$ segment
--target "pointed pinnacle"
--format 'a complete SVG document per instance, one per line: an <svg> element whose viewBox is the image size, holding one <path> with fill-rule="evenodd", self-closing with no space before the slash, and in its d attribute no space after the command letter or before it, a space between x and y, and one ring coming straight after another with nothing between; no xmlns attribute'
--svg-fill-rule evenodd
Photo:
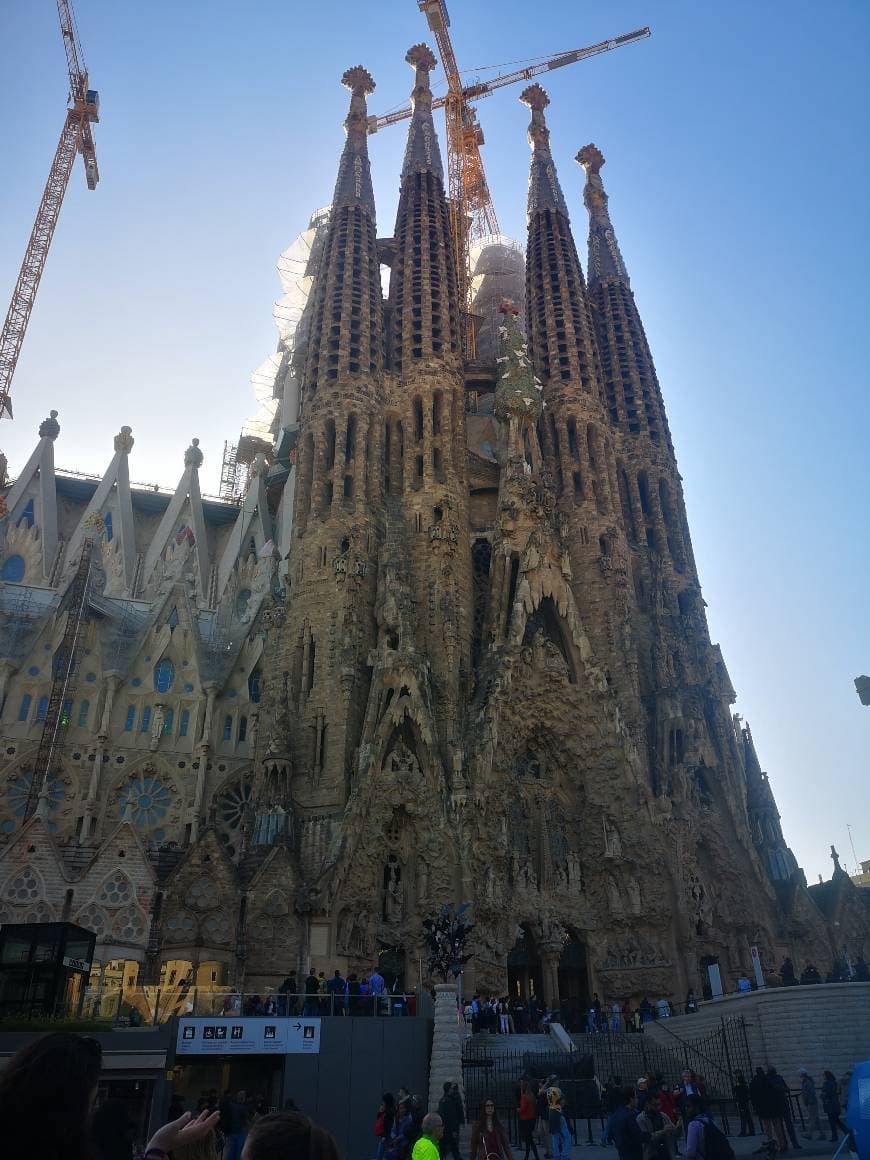
<svg viewBox="0 0 870 1160"><path fill-rule="evenodd" d="M588 176L594 174L598 174L605 163L605 159L601 151L595 145L590 143L580 149L576 156L575 160L584 168Z"/></svg>
<svg viewBox="0 0 870 1160"><path fill-rule="evenodd" d="M341 79L341 83L355 95L367 95L374 91L376 85L370 73L361 65L357 65L346 70Z"/></svg>
<svg viewBox="0 0 870 1160"><path fill-rule="evenodd" d="M548 94L539 83L534 83L523 90L519 97L520 101L532 109L542 112L549 105L550 101Z"/></svg>
<svg viewBox="0 0 870 1160"><path fill-rule="evenodd" d="M431 72L437 64L437 60L429 46L424 43L420 43L411 47L406 54L405 58L406 62L416 69Z"/></svg>

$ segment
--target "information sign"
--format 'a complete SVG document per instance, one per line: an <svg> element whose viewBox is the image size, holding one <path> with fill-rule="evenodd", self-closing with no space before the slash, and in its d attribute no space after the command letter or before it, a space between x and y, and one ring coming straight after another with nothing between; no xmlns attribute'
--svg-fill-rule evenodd
<svg viewBox="0 0 870 1160"><path fill-rule="evenodd" d="M319 1053L320 1041L320 1019L264 1016L250 1017L206 1017L181 1017L178 1025L176 1055L283 1054Z"/></svg>

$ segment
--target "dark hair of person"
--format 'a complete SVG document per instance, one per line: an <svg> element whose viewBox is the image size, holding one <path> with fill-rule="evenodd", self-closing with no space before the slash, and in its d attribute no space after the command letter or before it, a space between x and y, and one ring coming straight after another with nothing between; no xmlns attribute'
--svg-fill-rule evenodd
<svg viewBox="0 0 870 1160"><path fill-rule="evenodd" d="M630 1103L632 1099L636 1098L636 1093L633 1087L629 1086L622 1087L621 1096L621 1102L625 1107Z"/></svg>
<svg viewBox="0 0 870 1160"><path fill-rule="evenodd" d="M829 1070L824 1070L823 1074L826 1079L835 1080L836 1078L833 1072Z"/></svg>
<svg viewBox="0 0 870 1160"><path fill-rule="evenodd" d="M38 1157L42 1160L91 1160L90 1111L101 1068L101 1047L95 1040L68 1033L51 1033L32 1041L15 1054L0 1075L0 1121L3 1125L3 1154L9 1156Z"/></svg>
<svg viewBox="0 0 870 1160"><path fill-rule="evenodd" d="M390 1111L395 1108L395 1096L390 1092L385 1092L382 1097L382 1101L386 1110Z"/></svg>
<svg viewBox="0 0 870 1160"><path fill-rule="evenodd" d="M486 1106L489 1102L493 1104L493 1110L491 1119L494 1126L501 1124L498 1116L496 1100L494 1096L488 1095L483 1100L480 1107L480 1112L477 1123L483 1127L487 1119Z"/></svg>
<svg viewBox="0 0 870 1160"><path fill-rule="evenodd" d="M331 1135L299 1111L268 1114L255 1121L248 1134L245 1149L250 1160L340 1160L338 1149L335 1141Z"/></svg>

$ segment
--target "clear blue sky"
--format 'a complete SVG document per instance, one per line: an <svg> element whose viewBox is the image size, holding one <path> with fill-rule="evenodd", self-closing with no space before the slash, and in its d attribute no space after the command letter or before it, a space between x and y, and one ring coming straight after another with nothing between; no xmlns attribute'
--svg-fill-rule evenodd
<svg viewBox="0 0 870 1160"><path fill-rule="evenodd" d="M653 39L546 77L554 153L581 245L586 231L576 150L591 139L604 150L612 214L654 352L674 434L710 620L780 804L786 833L810 879L829 870L831 841L851 865L846 825L852 823L858 857L870 858L870 712L857 701L851 679L870 668L868 509L868 245L870 6L865 0L733 0L729 3L452 0L452 31L460 66L471 69L578 47L650 23ZM102 472L121 423L134 427L133 478L175 484L190 436L202 439L207 486L216 491L222 445L254 410L248 375L274 347L275 258L332 192L347 96L337 81L346 66L364 62L379 84L370 109L381 112L405 100L413 77L402 59L408 46L430 36L414 0L329 3L75 0L91 83L101 91L103 122L95 128L102 183L89 193L79 165L74 173L14 385L16 423L0 425L0 438L14 471L20 468L50 407L60 410L59 465ZM7 95L0 214L0 295L4 313L62 123L67 86L54 0L1 0L0 69ZM504 233L524 237L527 111L510 88L480 103L487 170ZM404 132L398 127L370 140L381 234L391 233Z"/></svg>

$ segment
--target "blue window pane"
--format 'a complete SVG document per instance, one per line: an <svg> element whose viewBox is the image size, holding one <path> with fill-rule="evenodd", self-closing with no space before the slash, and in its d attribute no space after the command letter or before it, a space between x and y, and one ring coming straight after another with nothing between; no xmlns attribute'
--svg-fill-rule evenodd
<svg viewBox="0 0 870 1160"><path fill-rule="evenodd" d="M69 725L72 713L72 707L73 703L71 699L65 699L63 703L61 715L61 726L65 727Z"/></svg>
<svg viewBox="0 0 870 1160"><path fill-rule="evenodd" d="M170 708L166 710L164 723L163 734L165 736L171 736L172 732L174 715L174 710Z"/></svg>
<svg viewBox="0 0 870 1160"><path fill-rule="evenodd" d="M223 737L223 741L231 741L232 737L233 721L232 716L228 715L224 718Z"/></svg>
<svg viewBox="0 0 870 1160"><path fill-rule="evenodd" d="M174 680L175 672L173 662L167 658L162 658L154 668L154 687L157 692L161 693L165 693L170 690Z"/></svg>
<svg viewBox="0 0 870 1160"><path fill-rule="evenodd" d="M22 698L18 716L18 720L23 722L28 720L32 702L32 698L30 694L25 694Z"/></svg>
<svg viewBox="0 0 870 1160"><path fill-rule="evenodd" d="M140 727L140 732L146 733L150 730L151 714L151 707L145 707L142 712Z"/></svg>
<svg viewBox="0 0 870 1160"><path fill-rule="evenodd" d="M20 583L25 574L25 562L22 556L16 554L7 558L2 567L2 579L7 582L12 583Z"/></svg>
<svg viewBox="0 0 870 1160"><path fill-rule="evenodd" d="M47 695L40 698L38 703L37 716L37 721L44 722L47 711L49 699Z"/></svg>
<svg viewBox="0 0 870 1160"><path fill-rule="evenodd" d="M127 732L133 731L135 726L135 721L136 711L135 706L131 705L127 709L124 726L124 731Z"/></svg>
<svg viewBox="0 0 870 1160"><path fill-rule="evenodd" d="M88 723L89 709L89 700L84 700L80 702L78 714L77 725L80 728L86 728Z"/></svg>
<svg viewBox="0 0 870 1160"><path fill-rule="evenodd" d="M28 528L32 528L34 523L34 500L31 498L26 505L18 519L17 524L18 528L24 523Z"/></svg>
<svg viewBox="0 0 870 1160"><path fill-rule="evenodd" d="M259 669L255 669L249 674L248 683L249 698L252 703L259 703L261 698L261 674Z"/></svg>
<svg viewBox="0 0 870 1160"><path fill-rule="evenodd" d="M180 716L179 737L186 737L188 732L189 724L189 711L186 709L183 709Z"/></svg>
<svg viewBox="0 0 870 1160"><path fill-rule="evenodd" d="M239 720L238 740L240 743L246 740L248 722L247 717L243 716Z"/></svg>
<svg viewBox="0 0 870 1160"><path fill-rule="evenodd" d="M112 516L111 512L105 512L103 519L105 531L105 538L106 542L110 542L113 537L113 533Z"/></svg>

